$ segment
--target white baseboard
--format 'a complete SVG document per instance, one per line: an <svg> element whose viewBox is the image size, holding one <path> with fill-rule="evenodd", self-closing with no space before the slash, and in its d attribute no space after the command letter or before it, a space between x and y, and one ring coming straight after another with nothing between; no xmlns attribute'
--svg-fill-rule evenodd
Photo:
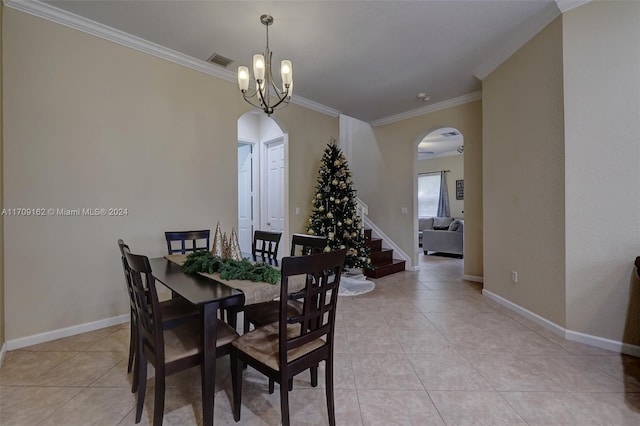
<svg viewBox="0 0 640 426"><path fill-rule="evenodd" d="M129 314L122 315L92 322L55 330L50 331L16 339L8 340L5 345L7 350L14 350L54 340L79 334L104 328L111 326L128 322L130 318Z"/></svg>
<svg viewBox="0 0 640 426"><path fill-rule="evenodd" d="M628 344L623 342L613 340L569 330L566 330L565 337L568 340L589 345L608 350L638 357L640 357L640 346Z"/></svg>
<svg viewBox="0 0 640 426"><path fill-rule="evenodd" d="M463 273L463 279L469 281L483 283L483 278L482 276L464 275Z"/></svg>
<svg viewBox="0 0 640 426"><path fill-rule="evenodd" d="M2 367L3 363L7 350L7 343L5 342L4 341L2 345L0 348L0 368Z"/></svg>
<svg viewBox="0 0 640 426"><path fill-rule="evenodd" d="M539 325L540 325L550 330L561 337L565 337L565 329L550 321L506 299L483 288L482 294L492 300L502 305L528 319Z"/></svg>
<svg viewBox="0 0 640 426"><path fill-rule="evenodd" d="M492 300L551 331L567 340L585 344L603 349L635 356L640 358L640 346L634 345L570 330L564 328L502 297L483 288L482 294Z"/></svg>

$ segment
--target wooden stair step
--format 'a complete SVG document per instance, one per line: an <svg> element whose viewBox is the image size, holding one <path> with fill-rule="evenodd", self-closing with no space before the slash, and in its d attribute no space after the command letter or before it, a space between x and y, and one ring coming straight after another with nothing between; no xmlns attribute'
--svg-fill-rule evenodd
<svg viewBox="0 0 640 426"><path fill-rule="evenodd" d="M382 241L384 240L377 238L367 239L366 242L367 246L370 248L372 253L374 252L378 252L382 250Z"/></svg>
<svg viewBox="0 0 640 426"><path fill-rule="evenodd" d="M392 259L390 263L378 264L374 265L376 269L364 269L364 275L371 278L379 278L399 272L404 271L406 262L405 260L396 259Z"/></svg>
<svg viewBox="0 0 640 426"><path fill-rule="evenodd" d="M384 248L379 251L371 252L371 256L370 254L372 264L375 265L387 263L391 262L393 259L393 249Z"/></svg>

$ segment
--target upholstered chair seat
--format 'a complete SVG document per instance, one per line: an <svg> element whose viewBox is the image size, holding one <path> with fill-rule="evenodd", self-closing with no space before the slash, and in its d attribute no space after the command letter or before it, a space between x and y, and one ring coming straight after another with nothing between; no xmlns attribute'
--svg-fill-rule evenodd
<svg viewBox="0 0 640 426"><path fill-rule="evenodd" d="M279 372L279 352L278 348L279 342L279 326L278 322L273 322L275 323L257 328L233 341L232 345L253 358L274 370ZM316 339L301 346L288 351L287 355L287 359L289 363L297 359L326 344L324 340L320 339ZM294 324L287 327L288 338L292 338L300 335L300 324Z"/></svg>
<svg viewBox="0 0 640 426"><path fill-rule="evenodd" d="M262 325L270 324L278 321L279 317L279 308L280 302L276 300L274 301L245 306L245 318L251 318L251 323ZM288 307L288 316L297 316L302 312L303 304L297 300L289 300L287 305Z"/></svg>
<svg viewBox="0 0 640 426"><path fill-rule="evenodd" d="M201 330L198 323L186 323L164 331L164 340L165 362L168 363L195 355L201 352ZM230 343L237 337L237 333L228 325L222 321L218 320L217 327L217 332L216 347L221 347Z"/></svg>

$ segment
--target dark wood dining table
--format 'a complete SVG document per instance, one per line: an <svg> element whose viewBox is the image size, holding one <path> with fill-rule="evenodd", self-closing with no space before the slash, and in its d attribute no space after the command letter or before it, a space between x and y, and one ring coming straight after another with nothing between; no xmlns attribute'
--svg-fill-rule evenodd
<svg viewBox="0 0 640 426"><path fill-rule="evenodd" d="M217 309L244 305L244 294L240 291L208 277L198 274L191 275L183 272L180 266L163 257L149 260L155 279L171 290L195 305L200 306L202 322L203 354L204 359L201 367L202 387L203 425L213 425L214 409L217 321Z"/></svg>

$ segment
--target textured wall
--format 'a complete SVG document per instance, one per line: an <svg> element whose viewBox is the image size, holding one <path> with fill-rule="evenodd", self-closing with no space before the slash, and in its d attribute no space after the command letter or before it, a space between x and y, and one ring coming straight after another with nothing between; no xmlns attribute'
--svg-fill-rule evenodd
<svg viewBox="0 0 640 426"><path fill-rule="evenodd" d="M483 146L484 288L561 326L565 325L565 279L564 228L565 224L563 86L562 49L562 20L557 18L489 75L483 82ZM518 284L511 283L511 271L518 272Z"/></svg>
<svg viewBox="0 0 640 426"><path fill-rule="evenodd" d="M4 294L4 217L0 217L0 349L5 342L5 316L4 305L5 301ZM0 209L4 208L3 183L3 103L4 102L0 102ZM0 100L3 99L3 85L2 42L0 39ZM3 20L4 4L0 4L0 34L2 34L3 28Z"/></svg>
<svg viewBox="0 0 640 426"><path fill-rule="evenodd" d="M87 34L10 9L5 9L4 43L5 111L5 206L59 208L120 207L129 209L126 217L7 217L5 223L5 258L6 336L9 340L125 314L128 310L116 240L123 237L134 250L155 257L166 251L163 230L214 227L218 220L225 229L237 225L237 120L249 107L238 94L237 85ZM289 133L289 200L307 200L315 182L314 174L326 139L338 132L338 120L294 105L276 113ZM290 218L290 230L302 230L303 216Z"/></svg>
<svg viewBox="0 0 640 426"><path fill-rule="evenodd" d="M633 262L640 253L640 109L640 2L590 2L563 15L566 166L566 283L567 329L640 346L640 293L638 280L633 272Z"/></svg>

